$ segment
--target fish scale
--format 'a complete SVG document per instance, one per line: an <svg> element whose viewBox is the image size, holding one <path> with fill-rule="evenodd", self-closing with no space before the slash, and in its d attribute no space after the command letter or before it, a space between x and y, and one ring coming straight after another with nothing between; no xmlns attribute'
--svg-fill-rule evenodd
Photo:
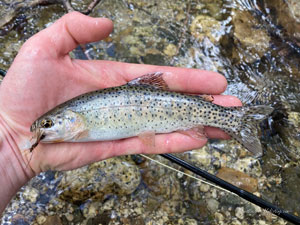
<svg viewBox="0 0 300 225"><path fill-rule="evenodd" d="M200 96L185 95L177 93L164 91L151 87L141 86L126 85L119 87L111 88L99 93L93 93L89 96L75 100L70 104L69 109L86 117L86 124L91 134L87 140L82 139L78 141L87 141L94 138L98 140L107 140L120 139L135 136L143 132L152 131L156 133L168 133L177 130L186 130L194 127L198 125L208 125L218 127L225 129L237 122L230 115L235 111L231 110L221 110L222 107L215 105L203 100ZM90 102L84 107L82 107L82 102Z"/></svg>
<svg viewBox="0 0 300 225"><path fill-rule="evenodd" d="M202 96L184 94L170 91L167 86L162 77L162 73L153 73L141 77L129 82L128 84L87 93L72 99L56 107L35 121L31 128L32 132L40 133L36 136L42 137L41 142L49 143L54 142L82 142L116 140L141 135L147 133L168 133L176 131L183 131L202 126L209 126L221 128L242 144L250 151L257 155L261 154L262 150L257 134L258 134L257 126L260 121L264 119L273 111L273 107L260 105L249 107L225 107L213 104Z"/></svg>

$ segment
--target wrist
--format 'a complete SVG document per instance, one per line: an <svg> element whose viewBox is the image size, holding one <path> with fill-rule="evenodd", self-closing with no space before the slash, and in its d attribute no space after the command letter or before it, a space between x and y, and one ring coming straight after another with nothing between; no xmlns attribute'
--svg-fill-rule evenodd
<svg viewBox="0 0 300 225"><path fill-rule="evenodd" d="M17 139L17 134L10 128L1 115L0 116L0 183L2 184L0 196L0 214L5 208L11 199L23 185L27 183L34 175L30 168L26 168L26 164L18 146Z"/></svg>

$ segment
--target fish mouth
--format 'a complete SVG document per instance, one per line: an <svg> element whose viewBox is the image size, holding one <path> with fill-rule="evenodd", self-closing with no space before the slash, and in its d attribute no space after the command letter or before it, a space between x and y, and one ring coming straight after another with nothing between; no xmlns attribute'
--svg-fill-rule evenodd
<svg viewBox="0 0 300 225"><path fill-rule="evenodd" d="M36 130L37 128L38 130L38 121L36 121L31 125L30 129L30 132L35 132Z"/></svg>
<svg viewBox="0 0 300 225"><path fill-rule="evenodd" d="M31 146L29 150L30 150L31 153L37 146L40 142L41 140L45 138L45 133L39 129L38 129L36 130L35 131L35 132L31 140L35 140Z"/></svg>

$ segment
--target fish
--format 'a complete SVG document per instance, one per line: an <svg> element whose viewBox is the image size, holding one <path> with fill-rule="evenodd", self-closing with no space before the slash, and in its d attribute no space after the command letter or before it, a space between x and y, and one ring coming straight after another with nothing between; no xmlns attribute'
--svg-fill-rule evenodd
<svg viewBox="0 0 300 225"><path fill-rule="evenodd" d="M226 132L256 156L261 156L263 151L258 135L259 127L259 123L270 115L273 111L273 107L265 105L259 105L240 107L225 107L212 103L212 99L204 95L193 95L169 90L168 86L164 80L162 72L156 72L141 76L121 86L107 88L83 94L67 101L57 106L37 119L29 129L33 133L36 140L30 149L31 151L40 143L78 142L109 141L123 139L138 136L146 144L152 145L155 134L169 133L177 131L182 132L193 130L201 134L204 126L216 127L221 129Z"/></svg>

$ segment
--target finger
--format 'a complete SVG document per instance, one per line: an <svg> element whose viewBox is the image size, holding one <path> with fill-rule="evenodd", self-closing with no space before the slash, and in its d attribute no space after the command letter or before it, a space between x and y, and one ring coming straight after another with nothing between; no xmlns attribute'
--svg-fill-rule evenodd
<svg viewBox="0 0 300 225"><path fill-rule="evenodd" d="M234 107L234 106L238 107L242 106L242 102L237 97L229 95L213 95L214 99L213 103L219 105L227 107Z"/></svg>
<svg viewBox="0 0 300 225"><path fill-rule="evenodd" d="M78 45L101 40L108 36L112 32L113 26L112 22L108 19L104 18L93 18L82 14L78 12L72 12L65 15L49 27L38 34L34 36L29 40L27 44L38 46L46 46L48 50L48 54L51 54L56 57L62 55L66 55Z"/></svg>
<svg viewBox="0 0 300 225"><path fill-rule="evenodd" d="M207 140L198 140L186 135L178 133L174 133L170 134L161 134L155 136L155 147L146 146L139 138L135 137L123 140L98 142L78 143L67 143L45 144L41 144L34 150L30 164L31 168L37 173L51 169L54 170L68 170L73 169L95 162L116 156L141 153L150 154L154 154L175 152L179 152L199 148L206 144Z"/></svg>
<svg viewBox="0 0 300 225"><path fill-rule="evenodd" d="M99 81L90 85L98 84L99 88L103 88L111 86L116 86L124 84L131 80L148 73L157 72L164 72L163 78L167 83L169 88L175 91L206 94L219 94L225 91L227 84L226 78L219 73L197 69L193 69L174 67L162 66L139 64L135 64L107 61L92 61L74 60L75 65L79 68L84 68L88 74L82 75L82 71L80 76L92 75L94 79L96 76Z"/></svg>

